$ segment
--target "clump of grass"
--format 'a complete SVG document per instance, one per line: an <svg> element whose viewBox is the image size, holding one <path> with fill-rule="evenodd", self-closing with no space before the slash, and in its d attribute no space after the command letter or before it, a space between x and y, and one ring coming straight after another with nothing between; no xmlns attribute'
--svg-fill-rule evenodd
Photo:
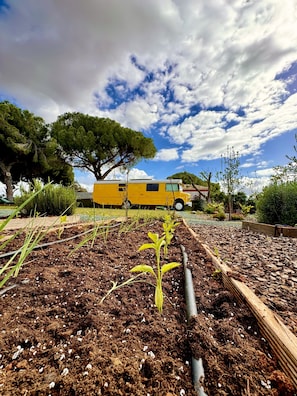
<svg viewBox="0 0 297 396"><path fill-rule="evenodd" d="M4 276L3 277L0 282L0 288L2 288L7 281L12 277L17 277L19 273L20 269L32 251L36 247L47 232L37 228L32 228L29 223L28 227L28 231L26 233L25 239L22 246L19 250L15 251L14 253L4 266L0 270L0 276Z"/></svg>
<svg viewBox="0 0 297 396"><path fill-rule="evenodd" d="M68 257L69 257L75 253L76 251L85 246L90 242L91 242L91 248L93 248L95 241L95 240L99 233L100 228L102 228L102 226L99 222L99 224L97 224L91 229L87 232L86 233L85 237L72 249L68 255Z"/></svg>
<svg viewBox="0 0 297 396"><path fill-rule="evenodd" d="M5 264L0 269L0 288L2 288L8 280L12 277L17 277L19 273L21 267L24 263L28 256L37 245L47 232L49 230L42 231L32 227L34 220L34 218L38 216L35 211L35 216L32 220L32 224L28 224L28 232L26 234L25 240L21 248L15 252ZM0 223L0 236L1 238L1 233L11 220L21 212L23 208L27 205L38 195L42 193L45 189L49 188L50 184L49 182L46 186L42 186L33 193L13 211L7 219ZM24 229L17 231L0 246L0 251L4 249L17 235L24 231Z"/></svg>

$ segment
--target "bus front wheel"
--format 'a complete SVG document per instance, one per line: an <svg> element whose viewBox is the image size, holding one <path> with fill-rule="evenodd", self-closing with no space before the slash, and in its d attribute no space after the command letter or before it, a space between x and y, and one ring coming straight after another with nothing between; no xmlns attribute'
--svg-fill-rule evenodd
<svg viewBox="0 0 297 396"><path fill-rule="evenodd" d="M182 211L184 208L184 202L181 200L176 200L174 203L174 209L178 211Z"/></svg>

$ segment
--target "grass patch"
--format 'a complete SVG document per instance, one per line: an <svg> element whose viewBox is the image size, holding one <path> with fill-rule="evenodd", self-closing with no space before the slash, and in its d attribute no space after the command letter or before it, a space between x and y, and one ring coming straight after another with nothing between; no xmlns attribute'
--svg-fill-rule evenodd
<svg viewBox="0 0 297 396"><path fill-rule="evenodd" d="M118 208L119 209L103 208L84 208L80 207L75 209L75 215L85 216L87 219L91 221L98 218L107 219L115 218L126 217L126 209L122 209ZM128 213L128 217L132 218L151 219L163 219L166 211L162 210L136 209L129 209ZM172 213L174 212L169 212Z"/></svg>

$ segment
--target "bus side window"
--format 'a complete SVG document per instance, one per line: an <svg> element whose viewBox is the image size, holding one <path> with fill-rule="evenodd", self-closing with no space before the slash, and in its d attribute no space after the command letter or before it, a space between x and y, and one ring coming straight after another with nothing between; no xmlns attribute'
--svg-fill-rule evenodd
<svg viewBox="0 0 297 396"><path fill-rule="evenodd" d="M179 185L175 183L173 184L166 184L166 192L175 192L179 191Z"/></svg>
<svg viewBox="0 0 297 396"><path fill-rule="evenodd" d="M126 184L119 184L118 187L118 191L126 191Z"/></svg>
<svg viewBox="0 0 297 396"><path fill-rule="evenodd" d="M159 184L153 183L155 184L151 183L148 183L146 186L146 191L159 191Z"/></svg>

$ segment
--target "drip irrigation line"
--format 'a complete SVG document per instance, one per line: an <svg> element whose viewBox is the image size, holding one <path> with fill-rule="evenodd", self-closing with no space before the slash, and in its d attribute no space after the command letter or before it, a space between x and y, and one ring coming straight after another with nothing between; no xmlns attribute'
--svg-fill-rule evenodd
<svg viewBox="0 0 297 396"><path fill-rule="evenodd" d="M183 257L183 261L185 277L185 294L187 310L188 320L193 316L197 315L197 310L196 301L191 270L187 267L188 261L188 256L184 246L180 245ZM192 375L193 379L194 387L197 392L198 396L208 396L204 391L203 384L205 378L203 365L202 358L197 359L192 356Z"/></svg>
<svg viewBox="0 0 297 396"><path fill-rule="evenodd" d="M85 235L93 231L95 229L91 229L84 232L64 239L60 239L50 242L49 242L43 244L37 245L32 249L34 250L41 249L45 247L51 246L55 244L62 243L72 240ZM12 255L20 253L22 250L22 248L19 249L15 251L5 253L0 255L0 259L12 256ZM121 225L121 223L117 223L114 225L109 225L108 228L113 228L117 227ZM101 226L97 228L99 229L106 228L106 226Z"/></svg>

